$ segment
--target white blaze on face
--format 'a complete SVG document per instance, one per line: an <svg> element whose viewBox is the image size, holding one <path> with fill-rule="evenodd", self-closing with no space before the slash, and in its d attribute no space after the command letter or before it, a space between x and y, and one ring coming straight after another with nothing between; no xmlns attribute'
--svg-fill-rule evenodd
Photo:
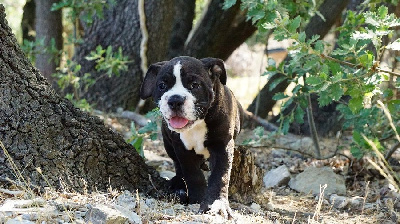
<svg viewBox="0 0 400 224"><path fill-rule="evenodd" d="M183 86L181 74L181 70L182 66L179 60L174 66L173 70L173 74L175 77L175 83L173 87L163 94L159 102L159 106L160 110L164 117L167 121L168 125L171 130L178 131L173 128L169 125L168 121L173 115L173 111L169 108L168 103L169 98L174 95L179 95L185 99L180 116L182 116L190 121L196 121L195 104L196 98Z"/></svg>
<svg viewBox="0 0 400 224"><path fill-rule="evenodd" d="M169 129L174 131L180 133L180 138L185 146L187 150L195 150L196 154L202 155L206 158L210 157L208 149L204 147L204 142L206 138L207 132L207 128L206 123L202 120L196 120L195 103L196 99L183 85L182 81L181 72L182 66L179 60L174 66L173 70L173 74L175 77L175 83L173 87L163 94L159 102L159 107L162 114L168 125ZM176 115L171 110L168 105L169 98L174 95L178 95L185 98L184 104L180 115L192 122L193 122L189 127L180 129L176 129L172 127L169 122L172 116Z"/></svg>

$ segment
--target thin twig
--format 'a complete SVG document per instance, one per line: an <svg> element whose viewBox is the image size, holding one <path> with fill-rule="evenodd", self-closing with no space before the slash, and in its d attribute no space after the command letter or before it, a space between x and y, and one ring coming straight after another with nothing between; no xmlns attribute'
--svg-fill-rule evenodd
<svg viewBox="0 0 400 224"><path fill-rule="evenodd" d="M385 157L385 161L386 160L388 161L392 155L400 146L400 142L397 142L388 152Z"/></svg>
<svg viewBox="0 0 400 224"><path fill-rule="evenodd" d="M365 67L348 62L344 61L342 61L338 59L328 56L324 54L320 54L321 57L338 63L341 64L351 67L358 68L365 68ZM377 67L374 68L374 69L379 72L382 72L390 74L396 76L400 77L400 74L392 71L387 70Z"/></svg>
<svg viewBox="0 0 400 224"><path fill-rule="evenodd" d="M314 118L312 110L312 104L310 94L308 94L307 97L308 104L307 111L308 122L309 124L311 136L314 144L316 154L319 159L321 156L321 152L320 147L319 140L317 132L315 125Z"/></svg>
<svg viewBox="0 0 400 224"><path fill-rule="evenodd" d="M156 192L160 194L160 192L155 186L153 182L150 174L148 174L149 180L151 184L156 191Z"/></svg>
<svg viewBox="0 0 400 224"><path fill-rule="evenodd" d="M311 158L313 158L319 160L323 160L332 158L335 156L341 156L345 157L350 160L352 159L348 156L344 154L340 153L338 153L339 147L336 147L335 152L334 152L330 155L322 157L316 157L315 155L302 151L302 149L295 149L283 146L275 145L259 145L257 146L249 146L252 148L270 148L281 149L289 151L294 151L299 153L306 157Z"/></svg>

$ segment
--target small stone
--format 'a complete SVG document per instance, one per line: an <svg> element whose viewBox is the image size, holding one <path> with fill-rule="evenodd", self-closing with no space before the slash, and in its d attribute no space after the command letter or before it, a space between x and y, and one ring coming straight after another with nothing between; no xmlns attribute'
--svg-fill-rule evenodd
<svg viewBox="0 0 400 224"><path fill-rule="evenodd" d="M364 199L362 197L356 196L351 198L350 197L349 203L351 207L357 208L361 206L363 202Z"/></svg>
<svg viewBox="0 0 400 224"><path fill-rule="evenodd" d="M117 210L101 204L100 204L93 206L88 212L85 218L86 223L87 222L97 223L114 224L123 224L128 222L129 221L133 223L141 223L141 220L136 220L128 218L128 217Z"/></svg>
<svg viewBox="0 0 400 224"><path fill-rule="evenodd" d="M176 216L176 214L174 210L175 209L169 208L165 209L161 212L164 214L170 216Z"/></svg>
<svg viewBox="0 0 400 224"><path fill-rule="evenodd" d="M150 207L154 206L156 204L156 200L153 198L148 198L145 200L145 204Z"/></svg>
<svg viewBox="0 0 400 224"><path fill-rule="evenodd" d="M336 174L333 172L332 168L328 167L316 168L318 167L308 167L302 173L298 174L295 178L291 178L289 182L289 187L299 192L306 193L306 194L311 192L314 196L315 195L319 194L321 189L320 186L327 185L326 189L324 191L324 197L328 196L332 194L342 195L346 195L346 190L344 177Z"/></svg>
<svg viewBox="0 0 400 224"><path fill-rule="evenodd" d="M275 149L273 150L272 150L271 154L273 158L282 158L287 156L287 154L285 150L281 149Z"/></svg>
<svg viewBox="0 0 400 224"><path fill-rule="evenodd" d="M343 196L339 196L336 194L332 194L329 199L330 202L333 206L334 207L338 209L340 209L344 208L348 205L350 200L348 200L348 198Z"/></svg>
<svg viewBox="0 0 400 224"><path fill-rule="evenodd" d="M285 185L289 182L290 178L290 173L288 169L285 165L283 165L271 170L264 176L263 181L266 188L271 188L280 186Z"/></svg>
<svg viewBox="0 0 400 224"><path fill-rule="evenodd" d="M170 180L176 175L175 172L164 170L166 171L161 171L159 172L160 176L168 180Z"/></svg>
<svg viewBox="0 0 400 224"><path fill-rule="evenodd" d="M129 210L133 210L136 206L136 200L132 193L126 190L122 193L122 194L117 197L116 202L117 205L124 207Z"/></svg>
<svg viewBox="0 0 400 224"><path fill-rule="evenodd" d="M254 210L256 212L260 211L261 210L261 206L260 205L256 203L252 203L250 206L250 208Z"/></svg>
<svg viewBox="0 0 400 224"><path fill-rule="evenodd" d="M27 220L23 219L22 216L18 216L12 219L8 219L5 223L6 224L35 224L34 222Z"/></svg>

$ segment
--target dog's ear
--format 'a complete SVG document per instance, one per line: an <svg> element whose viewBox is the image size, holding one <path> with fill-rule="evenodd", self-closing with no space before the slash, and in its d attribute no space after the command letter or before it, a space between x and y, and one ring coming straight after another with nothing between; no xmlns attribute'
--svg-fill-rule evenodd
<svg viewBox="0 0 400 224"><path fill-rule="evenodd" d="M156 84L156 81L157 75L160 69L166 62L164 61L162 62L160 62L150 65L147 71L144 79L140 89L140 96L142 100L149 98L152 94Z"/></svg>
<svg viewBox="0 0 400 224"><path fill-rule="evenodd" d="M207 69L211 74L212 75L219 78L220 82L224 85L226 85L227 80L227 76L223 60L216 58L203 58L201 60Z"/></svg>

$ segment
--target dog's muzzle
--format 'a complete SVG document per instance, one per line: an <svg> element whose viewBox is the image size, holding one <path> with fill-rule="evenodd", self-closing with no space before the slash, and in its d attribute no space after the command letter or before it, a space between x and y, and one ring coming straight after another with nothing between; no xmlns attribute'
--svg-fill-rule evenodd
<svg viewBox="0 0 400 224"><path fill-rule="evenodd" d="M183 104L184 106L185 101L185 97L178 95L174 95L170 97L169 98L167 103L170 109L175 112L180 112L182 109Z"/></svg>
<svg viewBox="0 0 400 224"><path fill-rule="evenodd" d="M185 117L184 105L185 103L186 98L185 96L177 95L173 95L171 96L170 96L167 102L169 109L172 113L171 114L172 116L168 119L167 120L170 126L175 129L181 129L185 127L190 123L189 119Z"/></svg>

